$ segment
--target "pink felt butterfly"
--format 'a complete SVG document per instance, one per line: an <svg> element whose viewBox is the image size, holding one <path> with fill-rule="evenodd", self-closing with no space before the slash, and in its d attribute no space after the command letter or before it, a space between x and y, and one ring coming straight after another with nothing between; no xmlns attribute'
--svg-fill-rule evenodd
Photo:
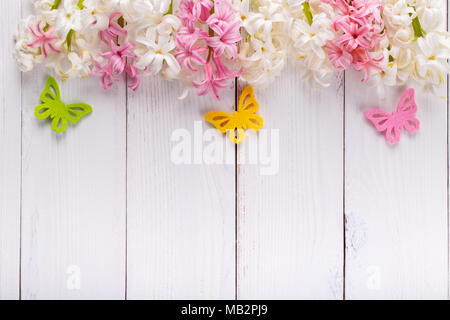
<svg viewBox="0 0 450 320"><path fill-rule="evenodd" d="M414 89L408 89L402 96L396 111L391 114L375 109L367 110L364 114L366 118L370 120L379 132L384 132L387 140L392 143L398 142L400 139L400 133L401 129L404 129L411 133L415 132L419 129L420 123L414 116L417 110L417 106L414 99Z"/></svg>

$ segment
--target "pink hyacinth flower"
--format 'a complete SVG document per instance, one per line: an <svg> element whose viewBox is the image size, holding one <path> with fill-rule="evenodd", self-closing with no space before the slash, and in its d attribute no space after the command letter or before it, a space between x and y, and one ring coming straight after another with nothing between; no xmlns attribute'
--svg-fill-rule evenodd
<svg viewBox="0 0 450 320"><path fill-rule="evenodd" d="M352 0L352 5L355 10L354 14L353 14L355 18L360 18L365 17L370 15L374 18L377 23L383 23L383 21L381 17L381 13L380 8L382 8L384 4L380 1L374 0L354 0L353 2Z"/></svg>
<svg viewBox="0 0 450 320"><path fill-rule="evenodd" d="M322 0L323 2L328 3L335 7L335 11L336 10L338 14L343 15L347 15L351 14L352 7L350 6L350 2L352 1L346 0Z"/></svg>
<svg viewBox="0 0 450 320"><path fill-rule="evenodd" d="M38 21L36 28L36 31L29 27L29 29L31 33L35 39L35 41L27 45L34 48L34 47L39 46L44 57L47 58L48 54L47 53L47 45L50 50L51 50L56 53L60 53L61 51L55 48L52 42L53 42L59 39L54 35L54 31L55 27L53 26L48 28L48 30L44 32L41 28L40 25L42 21Z"/></svg>
<svg viewBox="0 0 450 320"><path fill-rule="evenodd" d="M111 67L108 63L106 66L102 66L96 61L94 61L95 70L90 73L93 75L101 78L101 83L102 87L106 90L108 88L112 85L114 81L118 81L120 80L116 77L115 77Z"/></svg>
<svg viewBox="0 0 450 320"><path fill-rule="evenodd" d="M209 37L209 34L205 31L201 29L194 26L193 28L184 27L180 27L177 33L176 38L178 40L182 42L191 42L191 41L195 42L199 40L206 39Z"/></svg>
<svg viewBox="0 0 450 320"><path fill-rule="evenodd" d="M230 80L240 76L241 75L243 71L237 72L232 71L227 68L223 63L221 59L221 57L214 57L213 55L213 60L214 64L216 67L216 74L217 78Z"/></svg>
<svg viewBox="0 0 450 320"><path fill-rule="evenodd" d="M110 40L115 40L118 36L127 34L127 31L118 24L115 20L123 16L121 12L116 12L112 14L111 14L109 18L109 25L107 29L102 31L99 33L100 39L106 43L109 43Z"/></svg>
<svg viewBox="0 0 450 320"><path fill-rule="evenodd" d="M194 2L191 0L181 0L180 4L179 5L177 17L181 20L182 24L188 28L191 31L194 27L195 22L199 19L199 15L201 12L194 11Z"/></svg>
<svg viewBox="0 0 450 320"><path fill-rule="evenodd" d="M211 90L217 100L219 100L218 89L226 88L229 82L228 79L222 79L214 76L213 69L212 65L209 62L204 65L204 71L205 79L200 82L192 82L195 88L199 89L198 96L202 96L206 94Z"/></svg>
<svg viewBox="0 0 450 320"><path fill-rule="evenodd" d="M198 71L194 66L194 64L200 65L204 65L206 63L206 59L203 57L208 50L208 48L204 46L194 47L195 43L195 39L191 39L190 41L184 41L186 42L180 41L177 37L177 52L174 57L177 59L181 66L187 68L192 71Z"/></svg>
<svg viewBox="0 0 450 320"><path fill-rule="evenodd" d="M383 57L376 59L372 58L367 51L362 48L359 48L352 53L353 59L353 66L356 71L363 72L364 76L362 81L364 82L368 81L372 70L374 69L379 71L383 69L379 64L383 59Z"/></svg>
<svg viewBox="0 0 450 320"><path fill-rule="evenodd" d="M344 30L345 34L338 39L336 43L339 45L344 45L348 51L353 51L359 46L364 47L362 48L368 49L372 47L372 43L371 38L369 33L371 28L368 24L360 26L358 23L350 22L345 22L342 20L335 24L340 27Z"/></svg>
<svg viewBox="0 0 450 320"><path fill-rule="evenodd" d="M134 64L135 63L130 63L125 66L125 71L129 77L131 81L128 87L134 91L135 91L140 87L141 83L141 78L140 74Z"/></svg>
<svg viewBox="0 0 450 320"><path fill-rule="evenodd" d="M206 21L210 15L211 9L213 6L213 2L210 0L197 0L194 5L193 10L193 14L201 19L201 20Z"/></svg>
<svg viewBox="0 0 450 320"><path fill-rule="evenodd" d="M220 56L227 50L233 60L237 54L237 47L236 42L240 41L241 37L239 30L240 23L239 21L233 24L225 26L223 28L216 24L210 27L216 32L217 36L211 37L207 39L207 42L210 47L214 48L214 54L216 57Z"/></svg>
<svg viewBox="0 0 450 320"><path fill-rule="evenodd" d="M100 77L103 88L106 89L112 85L114 81L121 81L116 77L125 71L132 81L129 86L132 90L136 90L140 87L141 79L140 74L134 64L134 60L137 56L133 53L134 45L130 43L126 43L121 46L117 45L111 39L110 43L111 51L101 54L102 57L108 59L108 62L103 66L98 62L94 60L95 69L92 73L92 75Z"/></svg>
<svg viewBox="0 0 450 320"><path fill-rule="evenodd" d="M325 47L324 47L328 53L329 58L334 67L339 70L343 70L348 68L352 63L353 59L352 55L343 48L342 47L337 45L333 42L329 41Z"/></svg>
<svg viewBox="0 0 450 320"><path fill-rule="evenodd" d="M381 70L379 63L384 58L376 59L372 57L373 52L381 39L386 36L384 28L384 23L381 16L383 7L383 3L378 0L321 0L333 6L337 13L337 17L333 20L333 27L337 34L337 38L333 41L329 41L325 47L331 62L336 68L340 70L348 68L351 64L357 71L364 73L364 82L369 79L372 70Z"/></svg>
<svg viewBox="0 0 450 320"><path fill-rule="evenodd" d="M214 7L214 12L206 21L206 23L210 26L212 26L216 24L220 27L223 28L227 25L231 24L235 18L236 13L228 2L219 0L215 2Z"/></svg>
<svg viewBox="0 0 450 320"><path fill-rule="evenodd" d="M116 45L112 39L110 44L111 48L111 51L101 54L101 56L105 58L109 58L109 63L114 73L121 74L124 70L127 63L126 58L136 58L136 55L133 53L134 45L130 43L126 43L121 46Z"/></svg>

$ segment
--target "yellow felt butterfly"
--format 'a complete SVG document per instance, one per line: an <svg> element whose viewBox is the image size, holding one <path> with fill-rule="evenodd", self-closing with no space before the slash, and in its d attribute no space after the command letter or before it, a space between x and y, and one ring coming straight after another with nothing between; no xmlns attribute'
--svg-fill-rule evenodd
<svg viewBox="0 0 450 320"><path fill-rule="evenodd" d="M248 128L258 131L263 127L263 118L256 114L258 107L258 103L254 95L254 91L251 86L247 86L243 91L240 97L239 102L238 110L231 114L224 112L210 112L205 115L205 120L213 124L222 134L227 132L231 141L237 144L245 140L245 134L244 130Z"/></svg>

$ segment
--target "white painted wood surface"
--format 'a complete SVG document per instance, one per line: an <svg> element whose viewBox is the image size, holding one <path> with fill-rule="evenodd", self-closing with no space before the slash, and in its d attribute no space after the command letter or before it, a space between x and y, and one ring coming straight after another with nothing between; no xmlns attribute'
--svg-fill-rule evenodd
<svg viewBox="0 0 450 320"><path fill-rule="evenodd" d="M347 72L346 80L345 174L346 256L346 299L448 299L448 140L448 93L447 82L434 94L427 94L417 87L415 97L418 107L417 117L421 123L420 130L412 136L402 131L401 143L394 146L386 144L364 118L363 113L366 109L383 106L383 110L391 112L395 110L405 88L391 88L382 102L360 81L360 77L354 72Z"/></svg>
<svg viewBox="0 0 450 320"><path fill-rule="evenodd" d="M238 299L302 298L341 299L343 294L342 282L343 270L343 97L342 78L338 77L330 88L319 90L312 89L308 83L302 82L300 76L293 71L289 71L271 87L257 92L260 102L260 114L264 115L266 132L261 132L258 142L260 154L275 154L280 168L262 174L268 167L261 158L258 165L247 163L239 166L238 175ZM244 144L239 147L241 157L250 158ZM269 147L265 149L264 133L268 135L267 143ZM279 158L275 147L279 143Z"/></svg>
<svg viewBox="0 0 450 320"><path fill-rule="evenodd" d="M39 96L45 85L46 74L42 69L23 76L22 93L23 126L22 131L22 180L21 289L21 299L95 299L99 298L120 299L125 298L126 209L126 89L123 83L106 94L99 86L97 78L60 83L62 100L67 103L86 102L93 106L94 112L75 126L70 126L64 135L56 135L49 128L49 123L36 121L33 108L39 103ZM31 11L30 2L23 0L24 15Z"/></svg>
<svg viewBox="0 0 450 320"><path fill-rule="evenodd" d="M45 79L43 72L36 72L23 79L23 139L22 220L22 295L23 299L60 298L124 298L125 279L126 157L126 133L125 86L121 85L107 94L98 86L97 79L80 80L62 84L62 98L66 103L83 101L92 105L94 112L74 127L69 127L64 136L56 136L49 128L49 123L35 121L34 106L40 102L36 100L42 90Z"/></svg>
<svg viewBox="0 0 450 320"><path fill-rule="evenodd" d="M146 80L143 90L137 93L129 93L128 106L128 276L127 297L131 299L234 299L235 285L234 243L235 239L235 186L234 145L228 154L231 158L228 164L206 164L202 150L211 143L202 143L204 130L209 129L203 119L204 113L221 109L231 112L234 108L234 85L222 93L223 99L219 102L207 97L202 99L192 96L182 101L177 100L183 86L156 78ZM191 142L192 149L191 164L176 164L172 158L172 151L183 141ZM218 142L232 143L219 136ZM183 140L184 134L188 134L189 140Z"/></svg>
<svg viewBox="0 0 450 320"><path fill-rule="evenodd" d="M402 142L392 147L372 128L368 125L363 115L364 110L382 105L384 110L394 111L403 91L399 89L390 91L385 101L372 98L372 93L360 83L359 77L353 73L347 73L346 82L345 179L346 245L346 297L350 299L366 298L409 299L438 298L442 299L447 297L448 272L447 213L447 122L446 99L432 98L417 91L416 100L419 107L417 116L421 123L421 128L413 137L403 132ZM446 97L446 86L436 95Z"/></svg>
<svg viewBox="0 0 450 320"><path fill-rule="evenodd" d="M450 194L450 187L449 180L450 174L449 170L450 166L450 147L449 143L450 139L450 114L449 110L450 104L449 100L450 98L450 77L447 76L447 102L446 106L447 114L447 131L448 135L447 142L447 159L448 163L447 168L447 231L448 233L447 238L448 242L447 253L450 255L450 208L449 204ZM450 256L449 257L449 265L447 265L448 276L447 283L447 299L450 299ZM450 27L450 16L449 12L450 8L450 0L447 0L446 8L447 16L447 31L450 30L449 25Z"/></svg>
<svg viewBox="0 0 450 320"><path fill-rule="evenodd" d="M0 53L0 79L1 83L0 90L0 209L0 299L17 299L19 295L20 224L20 206L21 154L21 75L17 70L12 54L14 44L11 38L17 27L17 23L20 18L21 10L20 2L12 6L10 2L2 1L0 5L0 12L7 12L4 28L0 35L2 46Z"/></svg>
<svg viewBox="0 0 450 320"><path fill-rule="evenodd" d="M50 131L48 123L40 123L32 116L45 80L43 70L21 75L11 60L12 36L21 14L27 15L30 1L1 1L0 12L5 12L1 51L0 154L0 299L101 299L206 299L309 298L313 299L424 298L447 299L449 290L448 195L448 88L444 85L435 97L417 93L421 130L412 136L403 133L401 144L390 146L363 117L363 110L371 107L396 108L402 89L392 89L383 102L351 72L337 78L331 89L313 90L291 69L271 87L256 91L266 130L260 133L256 144L245 143L239 146L236 164L234 148L223 135L212 141L226 143L229 158L222 164L208 164L211 142L198 143L209 126L203 122L203 114L218 108L231 111L235 102L234 87L229 88L222 101L193 97L183 101L176 99L182 86L148 77L138 93L128 92L123 83L105 93L94 79L61 84L63 100L73 103L80 99L93 105L94 113L58 138ZM203 150L192 153L193 164L176 164L171 156L183 133L191 135L192 146L210 147L203 158ZM262 162L275 153L277 134L279 139L279 167L270 173L268 163L253 164L247 146L252 145L262 152ZM274 142L266 151L264 142L273 138Z"/></svg>

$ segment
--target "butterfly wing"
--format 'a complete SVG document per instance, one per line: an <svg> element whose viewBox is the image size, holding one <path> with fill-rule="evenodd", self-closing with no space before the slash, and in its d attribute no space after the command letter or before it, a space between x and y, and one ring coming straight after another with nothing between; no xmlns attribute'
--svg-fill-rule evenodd
<svg viewBox="0 0 450 320"><path fill-rule="evenodd" d="M245 112L256 113L259 107L258 103L254 95L254 91L252 87L253 86L247 86L243 91L240 97L239 102L238 111L241 112Z"/></svg>
<svg viewBox="0 0 450 320"><path fill-rule="evenodd" d="M415 133L418 129L419 131L420 124L419 120L414 117L412 115L405 119L403 125L404 129L411 133Z"/></svg>
<svg viewBox="0 0 450 320"><path fill-rule="evenodd" d="M239 100L238 113L239 121L242 125L244 129L247 127L256 131L263 127L263 118L255 113L258 111L259 105L254 95L254 91L251 86L247 86L243 91L241 95Z"/></svg>
<svg viewBox="0 0 450 320"><path fill-rule="evenodd" d="M54 131L58 133L61 133L66 131L68 124L68 120L60 115L59 114L53 117L52 124L51 126Z"/></svg>
<svg viewBox="0 0 450 320"><path fill-rule="evenodd" d="M398 142L400 139L400 127L396 125L396 124L392 122L392 115L380 110L376 109L370 109L372 110L367 110L364 114L366 118L372 122L378 132L385 132L386 139L392 143Z"/></svg>
<svg viewBox="0 0 450 320"><path fill-rule="evenodd" d="M389 125L386 131L385 135L387 140L392 143L395 143L400 141L400 129L398 126L394 125Z"/></svg>
<svg viewBox="0 0 450 320"><path fill-rule="evenodd" d="M227 130L232 130L236 129L236 123L232 115L228 113L224 112L210 112L205 115L205 120L213 125L222 133L226 133Z"/></svg>
<svg viewBox="0 0 450 320"><path fill-rule="evenodd" d="M245 124L244 128L248 128L247 127L256 131L260 131L258 130L263 127L263 123L264 121L262 117L258 115L249 113L241 113L239 114L240 122L241 122Z"/></svg>
<svg viewBox="0 0 450 320"><path fill-rule="evenodd" d="M89 114L92 112L92 108L90 105L82 103L74 103L76 104L72 104L66 105L66 116L67 120L74 124L75 124L80 121L80 119Z"/></svg>
<svg viewBox="0 0 450 320"><path fill-rule="evenodd" d="M383 132L388 129L389 124L390 114L387 113L383 111L376 109L371 109L364 112L365 117L372 122L378 132Z"/></svg>
<svg viewBox="0 0 450 320"><path fill-rule="evenodd" d="M414 93L415 95L414 89L410 88L410 89L406 90L402 96L399 103L397 108L397 112L410 114L412 115L416 113L417 111L417 106L414 97Z"/></svg>
<svg viewBox="0 0 450 320"><path fill-rule="evenodd" d="M60 92L59 87L56 81L53 77L48 77L47 79L45 88L41 94L40 98L43 104L39 105L35 108L35 114L38 119L41 120L47 119L50 116L52 116L55 105L60 103Z"/></svg>
<svg viewBox="0 0 450 320"><path fill-rule="evenodd" d="M205 115L205 120L210 123L214 125L221 133L228 133L229 139L233 142L237 144L245 140L245 134L244 129L234 115L229 114L225 112L212 112Z"/></svg>
<svg viewBox="0 0 450 320"><path fill-rule="evenodd" d="M35 116L40 120L44 120L48 118L51 114L51 105L49 104L42 104L35 107Z"/></svg>
<svg viewBox="0 0 450 320"><path fill-rule="evenodd" d="M54 102L59 102L61 101L60 90L57 81L52 77L48 77L46 82L46 86L43 92L41 93L40 98L41 100L44 104Z"/></svg>
<svg viewBox="0 0 450 320"><path fill-rule="evenodd" d="M414 94L414 89L408 89L402 96L397 109L398 115L402 120L401 124L404 129L411 133L415 132L420 128L420 123L418 119L414 116L417 111L417 105L415 101Z"/></svg>

